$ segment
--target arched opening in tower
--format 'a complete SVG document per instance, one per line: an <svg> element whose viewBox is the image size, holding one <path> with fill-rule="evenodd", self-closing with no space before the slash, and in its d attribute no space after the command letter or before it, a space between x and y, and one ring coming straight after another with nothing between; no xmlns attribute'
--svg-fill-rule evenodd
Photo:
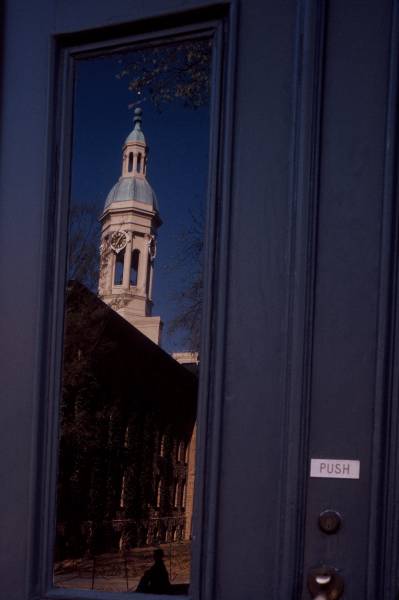
<svg viewBox="0 0 399 600"><path fill-rule="evenodd" d="M128 172L131 172L133 168L133 153L131 152L129 153L128 166Z"/></svg>
<svg viewBox="0 0 399 600"><path fill-rule="evenodd" d="M152 270L151 262L152 261L148 260L147 268L146 287L146 293L149 298L150 298L151 294L151 268Z"/></svg>
<svg viewBox="0 0 399 600"><path fill-rule="evenodd" d="M139 264L140 252L138 249L135 249L132 254L131 268L130 277L130 285L135 286L137 286L138 268Z"/></svg>
<svg viewBox="0 0 399 600"><path fill-rule="evenodd" d="M124 257L124 250L116 254L115 264L114 277L114 285L122 285L123 279Z"/></svg>

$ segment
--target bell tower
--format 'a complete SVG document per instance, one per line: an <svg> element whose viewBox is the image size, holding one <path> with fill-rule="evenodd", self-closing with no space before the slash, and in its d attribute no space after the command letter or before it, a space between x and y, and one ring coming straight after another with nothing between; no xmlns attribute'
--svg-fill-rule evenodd
<svg viewBox="0 0 399 600"><path fill-rule="evenodd" d="M141 126L142 120L142 109L136 108L134 114L134 127L124 143L122 157L122 175L107 196L103 213L99 219L102 225L100 258L99 297L154 342L159 344L162 326L160 317L152 316L152 291L154 264L156 253L156 241L157 229L162 223L159 213L156 196L147 179L147 170L148 148Z"/></svg>

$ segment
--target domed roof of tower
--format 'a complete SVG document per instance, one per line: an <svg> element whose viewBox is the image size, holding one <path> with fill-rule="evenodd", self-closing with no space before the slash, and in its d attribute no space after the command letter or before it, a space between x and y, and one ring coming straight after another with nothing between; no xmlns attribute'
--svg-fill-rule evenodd
<svg viewBox="0 0 399 600"><path fill-rule="evenodd" d="M142 116L142 108L136 108L134 112L134 128L128 136L125 141L125 145L131 142L140 142L145 143L145 138L143 132L141 128Z"/></svg>
<svg viewBox="0 0 399 600"><path fill-rule="evenodd" d="M115 202L132 201L132 200L146 204L151 205L153 209L158 210L158 202L154 191L146 179L142 177L129 176L131 177L121 177L108 194L104 208L107 208L110 204Z"/></svg>
<svg viewBox="0 0 399 600"><path fill-rule="evenodd" d="M158 211L158 205L156 196L146 177L147 165L147 156L148 150L143 133L141 129L142 113L142 108L136 108L134 112L134 128L127 138L125 142L123 153L122 175L114 186L113 186L106 199L104 209L114 203L128 201L136 201L151 206L152 209ZM142 142L144 146L135 146L133 142ZM132 142L132 146L125 147Z"/></svg>

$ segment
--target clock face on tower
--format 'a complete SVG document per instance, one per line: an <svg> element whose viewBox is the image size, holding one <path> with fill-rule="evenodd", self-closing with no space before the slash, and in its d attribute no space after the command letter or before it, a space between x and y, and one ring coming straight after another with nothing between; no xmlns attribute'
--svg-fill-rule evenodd
<svg viewBox="0 0 399 600"><path fill-rule="evenodd" d="M127 241L127 236L126 232L122 231L118 231L114 233L113 232L111 239L111 248L117 253L118 253L126 247Z"/></svg>

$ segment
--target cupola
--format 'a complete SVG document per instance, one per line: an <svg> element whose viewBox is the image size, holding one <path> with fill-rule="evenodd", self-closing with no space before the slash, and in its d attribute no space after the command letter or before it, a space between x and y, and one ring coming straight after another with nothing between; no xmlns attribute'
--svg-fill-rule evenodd
<svg viewBox="0 0 399 600"><path fill-rule="evenodd" d="M105 202L104 210L113 203L129 201L134 201L149 205L158 212L158 205L156 196L150 184L147 179L147 171L148 149L142 129L142 108L136 108L134 115L134 128L126 139L123 147L122 170L122 175L110 191Z"/></svg>
<svg viewBox="0 0 399 600"><path fill-rule="evenodd" d="M134 127L132 131L125 140L123 151L123 167L122 176L128 177L131 176L137 176L142 178L146 175L147 163L147 147L144 135L141 127L142 121L142 108L136 108L134 112Z"/></svg>

